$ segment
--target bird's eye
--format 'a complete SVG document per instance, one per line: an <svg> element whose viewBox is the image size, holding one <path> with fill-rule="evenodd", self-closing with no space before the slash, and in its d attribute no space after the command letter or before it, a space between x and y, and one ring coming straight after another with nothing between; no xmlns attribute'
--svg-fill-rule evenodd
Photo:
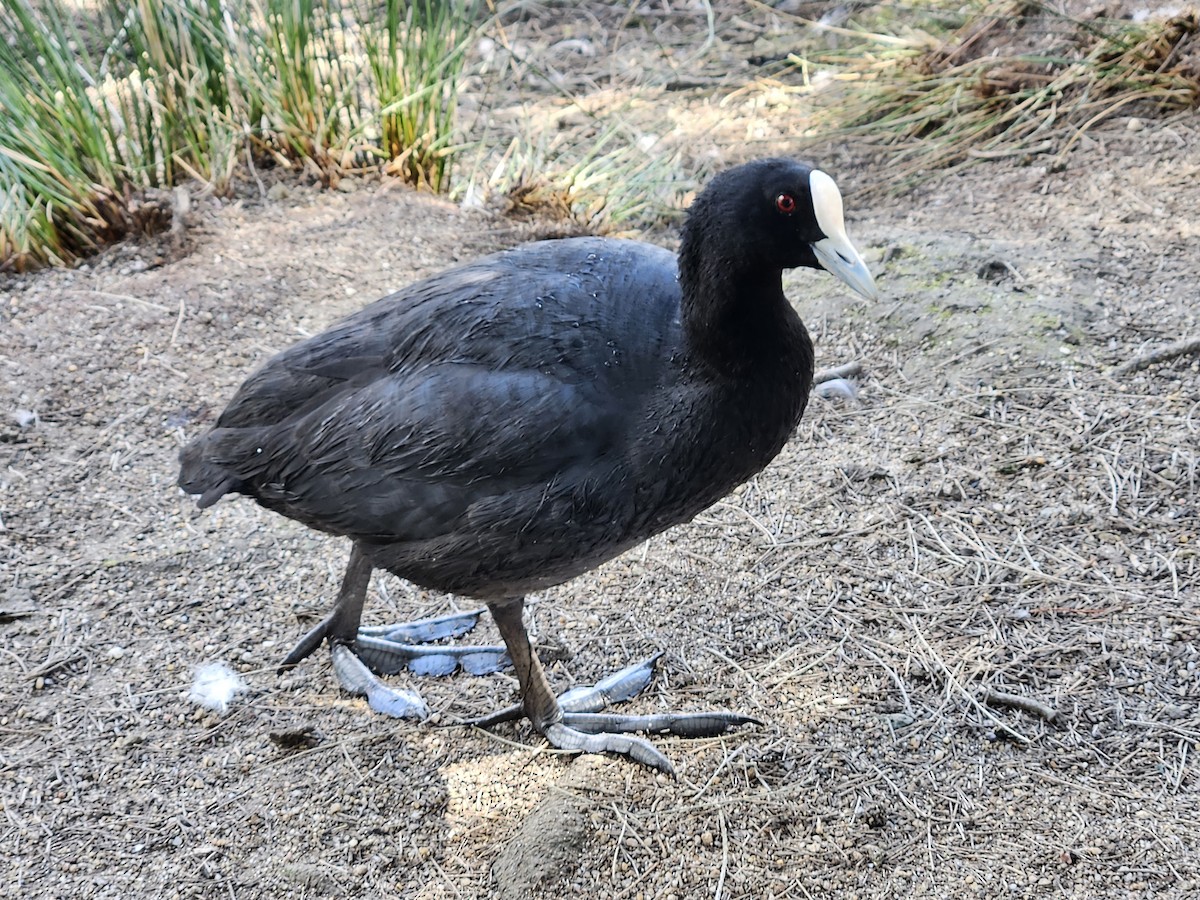
<svg viewBox="0 0 1200 900"><path fill-rule="evenodd" d="M777 196L775 201L776 209L781 213L787 215L793 214L797 208L797 202L795 196L789 193L782 193Z"/></svg>

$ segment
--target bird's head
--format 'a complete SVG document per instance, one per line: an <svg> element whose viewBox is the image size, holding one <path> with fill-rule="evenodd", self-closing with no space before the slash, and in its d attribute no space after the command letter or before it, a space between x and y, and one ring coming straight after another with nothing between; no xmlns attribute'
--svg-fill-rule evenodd
<svg viewBox="0 0 1200 900"><path fill-rule="evenodd" d="M863 296L874 300L879 295L869 270L845 232L842 195L833 179L820 169L788 159L765 159L732 168L715 177L693 205L689 222L707 230L711 228L723 234L731 258L752 262L753 268L785 269L803 266L827 270Z"/></svg>

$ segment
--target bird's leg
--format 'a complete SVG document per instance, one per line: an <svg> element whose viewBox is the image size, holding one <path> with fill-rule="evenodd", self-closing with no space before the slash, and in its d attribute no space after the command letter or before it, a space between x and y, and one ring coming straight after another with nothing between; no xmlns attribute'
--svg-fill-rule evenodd
<svg viewBox="0 0 1200 900"><path fill-rule="evenodd" d="M639 716L623 716L597 713L610 703L631 698L641 691L649 681L658 656L626 668L590 688L573 690L564 695L562 704L554 695L522 621L523 598L487 604L507 646L519 680L524 713L551 744L561 749L589 752L610 752L627 756L645 765L673 774L673 768L667 758L647 740L632 736L627 732L642 731L696 737L720 734L730 726L758 722L753 718L725 712ZM507 710L474 724L489 724L514 716Z"/></svg>
<svg viewBox="0 0 1200 900"><path fill-rule="evenodd" d="M378 712L401 718L424 718L428 716L428 709L417 693L389 688L375 676L361 658L355 646L365 597L373 569L372 563L356 542L352 547L351 553L336 602L331 613L304 636L282 662L280 670L292 667L308 656L326 639L329 643L335 673L341 686L350 693L367 697L370 706Z"/></svg>
<svg viewBox="0 0 1200 900"><path fill-rule="evenodd" d="M417 674L430 675L450 674L460 667L475 675L497 672L509 663L503 646L420 646L426 643L467 633L476 625L483 609L389 626L360 627L363 605L374 566L364 551L355 542L333 611L304 636L282 662L280 670L295 666L328 640L337 677L343 688L354 694L367 696L373 709L398 717L425 718L429 711L416 693L388 688L375 674L393 674L409 669Z"/></svg>
<svg viewBox="0 0 1200 900"><path fill-rule="evenodd" d="M551 689L543 667L530 641L523 622L523 597L488 605L508 649L520 686L522 710L538 731L544 734L545 729L561 721L562 711Z"/></svg>
<svg viewBox="0 0 1200 900"><path fill-rule="evenodd" d="M359 627L366 593L373 569L371 562L355 542L352 547L340 590L333 611L305 634L280 665L280 671L294 666L313 653L327 637L331 644L338 643L346 644L353 643Z"/></svg>

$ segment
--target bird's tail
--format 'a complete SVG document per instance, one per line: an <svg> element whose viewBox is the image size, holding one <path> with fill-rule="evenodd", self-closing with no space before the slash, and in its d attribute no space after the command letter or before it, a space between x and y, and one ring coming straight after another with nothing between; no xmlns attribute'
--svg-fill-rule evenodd
<svg viewBox="0 0 1200 900"><path fill-rule="evenodd" d="M187 444L180 452L180 472L177 484L187 493L198 496L197 503L201 509L211 506L228 493L247 493L248 486L242 478L230 471L215 458L217 448L228 429L215 429Z"/></svg>

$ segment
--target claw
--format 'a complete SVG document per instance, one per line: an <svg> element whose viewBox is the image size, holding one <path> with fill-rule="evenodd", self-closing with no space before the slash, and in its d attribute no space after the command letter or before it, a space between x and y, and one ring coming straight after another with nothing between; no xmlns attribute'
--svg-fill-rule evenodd
<svg viewBox="0 0 1200 900"><path fill-rule="evenodd" d="M366 696L370 707L376 711L397 718L425 719L429 716L429 709L416 692L394 689L383 684L355 654L351 648L342 643L335 643L330 647L334 670L342 689L357 696Z"/></svg>
<svg viewBox="0 0 1200 900"><path fill-rule="evenodd" d="M462 720L450 724L488 728L498 724L520 720L526 717L525 709L522 703L517 703L485 715Z"/></svg>
<svg viewBox="0 0 1200 900"><path fill-rule="evenodd" d="M277 674L281 674L286 670L293 667L313 653L327 637L333 625L334 617L331 615L322 620L315 626L307 632L281 662L277 670Z"/></svg>

